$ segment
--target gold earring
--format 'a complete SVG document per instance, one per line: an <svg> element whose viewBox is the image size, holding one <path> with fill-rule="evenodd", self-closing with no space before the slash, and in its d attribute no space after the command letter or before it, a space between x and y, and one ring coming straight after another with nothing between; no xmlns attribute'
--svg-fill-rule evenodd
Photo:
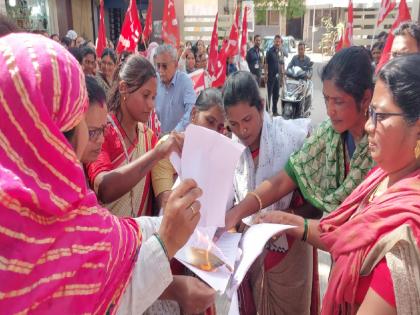
<svg viewBox="0 0 420 315"><path fill-rule="evenodd" d="M420 140L418 140L417 143L415 150L415 156L417 160L420 156Z"/></svg>

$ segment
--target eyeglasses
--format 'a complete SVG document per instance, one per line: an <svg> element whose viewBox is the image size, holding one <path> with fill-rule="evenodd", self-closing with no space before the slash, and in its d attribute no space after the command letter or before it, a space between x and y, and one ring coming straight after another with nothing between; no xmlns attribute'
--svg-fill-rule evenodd
<svg viewBox="0 0 420 315"><path fill-rule="evenodd" d="M89 136L89 140L92 141L96 141L100 138L99 137L104 135L105 130L108 125L109 124L106 124L99 128L90 129L88 130Z"/></svg>
<svg viewBox="0 0 420 315"><path fill-rule="evenodd" d="M374 126L375 129L378 121L381 121L391 116L405 116L405 114L403 113L377 113L374 108L370 105L369 108L368 113L371 120Z"/></svg>

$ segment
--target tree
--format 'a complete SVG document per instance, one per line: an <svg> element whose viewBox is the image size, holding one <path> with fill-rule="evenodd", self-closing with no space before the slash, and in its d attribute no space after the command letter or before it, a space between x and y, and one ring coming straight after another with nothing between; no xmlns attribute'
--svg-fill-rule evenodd
<svg viewBox="0 0 420 315"><path fill-rule="evenodd" d="M306 9L304 0L254 0L255 6L258 9L262 9L279 10L281 13L283 15L290 19L302 17L305 13Z"/></svg>

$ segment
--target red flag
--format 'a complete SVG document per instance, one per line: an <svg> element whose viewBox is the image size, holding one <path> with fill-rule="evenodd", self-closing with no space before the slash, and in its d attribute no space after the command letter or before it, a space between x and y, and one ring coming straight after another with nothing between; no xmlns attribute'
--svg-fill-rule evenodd
<svg viewBox="0 0 420 315"><path fill-rule="evenodd" d="M224 41L220 53L218 51L218 14L216 14L211 40L209 48L208 72L212 82L212 87L218 87L224 84L226 76L226 59L223 53L227 46L227 41Z"/></svg>
<svg viewBox="0 0 420 315"><path fill-rule="evenodd" d="M199 69L187 75L191 78L191 79L193 83L193 87L195 92L198 97L199 92L205 89L205 74L203 69Z"/></svg>
<svg viewBox="0 0 420 315"><path fill-rule="evenodd" d="M235 18L235 20L231 28L229 39L227 46L225 50L222 50L223 55L227 58L231 56L234 56L238 54L239 50L238 46L239 44L239 8L237 8Z"/></svg>
<svg viewBox="0 0 420 315"><path fill-rule="evenodd" d="M117 52L120 53L123 51L127 51L132 52L136 51L138 42L142 31L141 23L140 22L136 4L136 0L130 0L130 3L126 13L122 28L117 47Z"/></svg>
<svg viewBox="0 0 420 315"><path fill-rule="evenodd" d="M219 87L223 85L226 79L226 60L225 58L221 60L220 55L219 53L219 59L217 63L217 72L215 75L214 79L211 84L211 86L215 88Z"/></svg>
<svg viewBox="0 0 420 315"><path fill-rule="evenodd" d="M381 5L379 9L379 12L378 16L377 25L378 26L382 23L388 14L393 10L396 5L396 0L382 0Z"/></svg>
<svg viewBox="0 0 420 315"><path fill-rule="evenodd" d="M216 71L212 78L212 87L216 88L222 86L224 83L226 79L226 71L227 73L226 64L227 58L226 53L229 43L228 39L224 39L222 43L222 46L220 51L218 54L217 62Z"/></svg>
<svg viewBox="0 0 420 315"><path fill-rule="evenodd" d="M174 47L178 47L180 39L178 23L175 10L174 0L165 0L163 16L162 20L162 38L164 43L172 45Z"/></svg>
<svg viewBox="0 0 420 315"><path fill-rule="evenodd" d="M209 76L213 79L214 78L216 73L217 73L218 51L218 13L217 13L215 18L214 25L209 48L208 69Z"/></svg>
<svg viewBox="0 0 420 315"><path fill-rule="evenodd" d="M247 58L246 57L247 43L247 20L248 10L249 10L248 6L245 6L243 14L242 33L241 41L240 54L243 59Z"/></svg>
<svg viewBox="0 0 420 315"><path fill-rule="evenodd" d="M103 0L100 0L100 13L99 20L98 33L98 37L96 47L96 55L100 58L104 49L106 48L106 37L105 30L104 11L104 4Z"/></svg>
<svg viewBox="0 0 420 315"><path fill-rule="evenodd" d="M153 10L152 5L153 1L149 1L146 19L145 24L145 28L144 28L142 36L143 36L143 41L146 42L147 42L151 35L153 31L152 24L152 12Z"/></svg>
<svg viewBox="0 0 420 315"><path fill-rule="evenodd" d="M229 42L230 41L226 38L225 37L222 41L222 45L219 53L219 58L222 57L226 59L225 56L228 46Z"/></svg>
<svg viewBox="0 0 420 315"><path fill-rule="evenodd" d="M153 109L149 117L148 123L148 127L154 132L157 138L159 138L161 133L161 124L159 120L156 112L155 109Z"/></svg>
<svg viewBox="0 0 420 315"><path fill-rule="evenodd" d="M353 5L352 0L350 0L349 3L348 8L347 21L346 26L342 34L341 35L339 42L336 47L336 52L337 52L343 48L345 48L350 47L353 43Z"/></svg>
<svg viewBox="0 0 420 315"><path fill-rule="evenodd" d="M391 50L394 38L393 32L403 23L406 22L411 21L411 17L408 6L407 5L406 0L401 0L400 4L399 5L399 9L398 14L388 34L387 40L385 44L385 46L382 52L381 58L377 66L376 67L375 73L378 73L382 66L387 63L390 57Z"/></svg>

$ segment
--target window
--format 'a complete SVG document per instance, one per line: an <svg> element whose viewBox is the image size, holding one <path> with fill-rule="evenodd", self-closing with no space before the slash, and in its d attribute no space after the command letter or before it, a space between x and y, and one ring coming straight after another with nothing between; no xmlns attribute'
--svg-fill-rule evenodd
<svg viewBox="0 0 420 315"><path fill-rule="evenodd" d="M43 31L48 31L50 28L49 22L48 7L47 1L43 0L29 0L25 1L19 0L11 1L13 0L6 0L6 7L7 15L15 21L18 26L28 31L32 31L36 30Z"/></svg>

